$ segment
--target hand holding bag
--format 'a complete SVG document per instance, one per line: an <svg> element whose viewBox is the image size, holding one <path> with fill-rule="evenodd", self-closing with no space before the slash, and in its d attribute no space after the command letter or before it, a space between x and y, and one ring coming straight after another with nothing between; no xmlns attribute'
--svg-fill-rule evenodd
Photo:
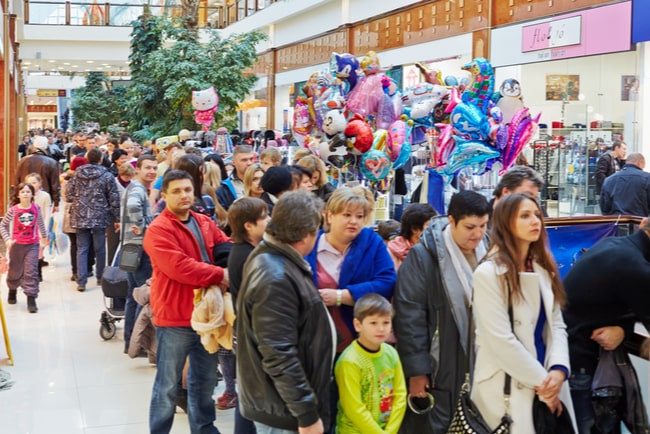
<svg viewBox="0 0 650 434"><path fill-rule="evenodd" d="M553 414L545 403L539 400L539 396L535 395L532 408L534 425L536 434L575 434L571 418L563 403L561 404L563 408L562 413L559 415Z"/></svg>

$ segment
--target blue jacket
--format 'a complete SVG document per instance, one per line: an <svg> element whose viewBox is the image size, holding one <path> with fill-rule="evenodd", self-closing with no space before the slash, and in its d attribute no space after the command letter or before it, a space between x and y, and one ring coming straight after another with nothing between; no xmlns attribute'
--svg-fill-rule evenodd
<svg viewBox="0 0 650 434"><path fill-rule="evenodd" d="M627 214L645 217L650 215L650 173L644 171L637 166L632 164L626 164L623 169L606 179L602 187L600 201L601 210L603 215L610 215Z"/></svg>
<svg viewBox="0 0 650 434"><path fill-rule="evenodd" d="M392 298L396 276L393 262L381 237L369 228L364 228L352 243L341 267L339 282L339 289L348 289L355 301L367 293L377 293L390 300ZM354 336L356 336L353 325L353 306L341 305L341 312L344 320ZM316 261L318 241L317 241L312 251L305 259L311 265L314 283L318 288L318 282ZM317 240L325 233L321 231L318 236Z"/></svg>
<svg viewBox="0 0 650 434"><path fill-rule="evenodd" d="M230 178L227 178L222 181L222 185L216 190L217 199L222 207L227 210L238 197L234 187Z"/></svg>

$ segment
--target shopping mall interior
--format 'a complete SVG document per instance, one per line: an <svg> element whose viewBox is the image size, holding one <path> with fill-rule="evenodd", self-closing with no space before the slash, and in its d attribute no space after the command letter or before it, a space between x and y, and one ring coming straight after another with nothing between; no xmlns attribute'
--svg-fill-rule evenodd
<svg viewBox="0 0 650 434"><path fill-rule="evenodd" d="M258 47L258 60L253 70L259 80L243 102L239 117L239 131L262 130L292 131L296 99L311 75L329 70L332 53L349 53L360 58L374 50L384 71L403 89L425 81L424 70L434 70L457 81L470 80L470 73L461 67L476 58L487 58L494 69L495 91L509 78L519 82L522 102L538 120L538 128L522 152L546 182L542 198L549 217L589 216L600 214L593 184L594 158L588 155L597 142L626 141L629 153L640 152L650 159L650 129L642 119L650 119L650 28L644 19L650 15L650 3L640 0L199 0L196 11L197 27L216 29L225 36L256 30L268 37ZM103 297L98 287L79 295L70 279L67 255L53 255L45 271L39 315L26 315L24 305L4 306L13 352L13 365L4 367L16 382L10 390L0 392L0 432L14 434L69 433L108 434L145 432L154 368L143 359L130 359L121 352L120 337L104 342L97 333ZM86 73L100 70L118 85L129 86L131 78L129 58L131 25L147 3L155 15L180 15L181 1L113 3L84 0L76 2L56 0L2 0L0 84L2 131L0 138L0 202L5 210L22 134L32 129L59 128L76 89L84 85ZM473 176L473 184L489 195L498 181L496 172ZM218 413L217 424L223 433L231 432L232 410ZM428 166L431 155L413 148L412 166ZM186 416L178 413L173 432L188 432ZM406 177L410 191L420 178L415 172ZM4 298L4 281L0 286Z"/></svg>

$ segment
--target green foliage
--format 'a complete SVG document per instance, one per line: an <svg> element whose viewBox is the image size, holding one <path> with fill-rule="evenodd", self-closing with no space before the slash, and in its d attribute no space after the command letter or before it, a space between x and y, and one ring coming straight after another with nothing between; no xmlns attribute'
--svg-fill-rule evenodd
<svg viewBox="0 0 650 434"><path fill-rule="evenodd" d="M86 86L75 90L72 102L72 110L74 119L73 128L78 129L82 126L84 122L98 122L103 129L110 125L120 123L124 117L124 109L126 106L126 89L122 87L117 87L113 89L109 88L110 83L103 72L89 72L86 77Z"/></svg>
<svg viewBox="0 0 650 434"><path fill-rule="evenodd" d="M262 33L255 32L222 38L217 30L206 29L205 42L199 41L197 33L184 25L184 21L177 21L145 15L134 23L131 45L131 68L134 84L129 92L130 98L129 110L130 126L141 136L174 134L182 128L199 129L194 120L194 111L191 105L192 91L205 89L214 86L219 96L219 109L215 116L216 125L222 126L227 122L232 126L238 103L243 100L257 80L254 74L245 72L251 68L256 60L256 45L266 37Z"/></svg>

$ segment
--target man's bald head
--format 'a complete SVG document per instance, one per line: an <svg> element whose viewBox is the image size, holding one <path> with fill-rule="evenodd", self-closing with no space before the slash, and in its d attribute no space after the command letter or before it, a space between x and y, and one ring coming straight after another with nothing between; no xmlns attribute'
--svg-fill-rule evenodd
<svg viewBox="0 0 650 434"><path fill-rule="evenodd" d="M632 153L628 155L626 160L626 164L632 164L642 169L642 171L645 167L645 160L644 156L640 153Z"/></svg>

